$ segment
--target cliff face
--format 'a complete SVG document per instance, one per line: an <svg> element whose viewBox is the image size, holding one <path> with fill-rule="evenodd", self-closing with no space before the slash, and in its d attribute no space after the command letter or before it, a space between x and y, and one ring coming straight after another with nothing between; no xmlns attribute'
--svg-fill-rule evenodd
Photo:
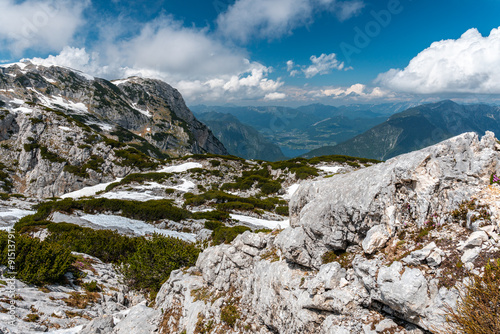
<svg viewBox="0 0 500 334"><path fill-rule="evenodd" d="M200 256L195 267L174 272L163 286L156 299L156 310L145 323L164 333L188 333L220 331L227 333L372 333L440 333L445 327L445 305L455 307L458 296L457 287L462 285L468 272L481 273L485 259L497 257L500 252L500 238L497 233L500 214L500 189L498 185L490 185L490 175L499 172L500 146L491 132L479 140L477 134L467 133L431 147L392 159L384 163L357 171L307 183L301 187L291 200L291 227L266 234L245 232L229 244L206 249ZM143 317L128 318L129 323L144 322Z"/></svg>
<svg viewBox="0 0 500 334"><path fill-rule="evenodd" d="M179 92L162 81L137 78L116 81L112 83L103 79L95 78L67 68L38 66L30 63L20 63L6 67L0 67L0 164L4 176L0 180L6 190L39 197L57 196L90 185L110 181L136 170L152 167L157 159L194 153L228 154L226 150L206 126L198 121L186 106Z"/></svg>

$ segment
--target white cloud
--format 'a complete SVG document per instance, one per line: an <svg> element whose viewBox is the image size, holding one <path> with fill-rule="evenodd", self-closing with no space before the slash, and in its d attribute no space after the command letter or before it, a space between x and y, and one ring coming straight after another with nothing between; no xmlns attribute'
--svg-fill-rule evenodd
<svg viewBox="0 0 500 334"><path fill-rule="evenodd" d="M155 69L173 75L177 74L186 79L194 79L202 77L209 77L215 75L223 75L232 74L246 69L248 65L246 51L234 48L230 48L208 35L204 29L186 28L179 23L167 17L148 24L143 28L138 36L127 42L119 43L117 47L113 45L108 52L111 57L122 57L122 62L134 67Z"/></svg>
<svg viewBox="0 0 500 334"><path fill-rule="evenodd" d="M213 102L221 100L228 101L236 101L244 99L263 99L269 94L274 92L282 86L283 82L279 80L272 80L267 77L271 69L259 63L242 60L245 65L242 69L231 74L201 74L198 78L183 76L181 72L169 72L143 66L128 66L122 63L116 63L112 65L103 66L98 53L87 53L85 49L65 47L59 55L43 58L34 58L30 60L35 63L46 66L54 65L67 67L79 70L97 77L101 77L109 79L123 78L134 76L161 79L178 89L188 101L207 102Z"/></svg>
<svg viewBox="0 0 500 334"><path fill-rule="evenodd" d="M268 101L272 101L281 100L286 98L286 94L277 92L273 92L265 95L264 99Z"/></svg>
<svg viewBox="0 0 500 334"><path fill-rule="evenodd" d="M322 75L327 74L331 72L331 70L348 70L353 68L351 67L345 69L344 62L340 62L337 58L335 53L330 54L321 54L318 58L314 55L310 56L311 65L307 66L302 66L296 65L293 61L289 60L287 63L287 70L292 77L296 76L301 72L294 68L299 68L304 74L306 78L311 78L319 74Z"/></svg>
<svg viewBox="0 0 500 334"><path fill-rule="evenodd" d="M60 1L54 0L28 0L24 1L4 0L0 0L0 46L8 50L16 56L20 55L27 49L34 49L44 51L58 51L70 43L74 36L78 27L83 23L82 12L89 3L87 0L83 1L64 0Z"/></svg>
<svg viewBox="0 0 500 334"><path fill-rule="evenodd" d="M304 74L305 74L306 78L310 78L318 74L328 74L333 69L342 70L344 67L344 63L339 61L336 57L335 53L327 55L322 53L319 57L314 56L314 55L310 57L312 64L303 70Z"/></svg>
<svg viewBox="0 0 500 334"><path fill-rule="evenodd" d="M355 0L351 1L348 1L343 3L339 5L337 12L337 17L338 17L340 21L344 21L354 16L356 16L360 14L365 5L363 1Z"/></svg>
<svg viewBox="0 0 500 334"><path fill-rule="evenodd" d="M345 20L355 15L359 14L364 5L361 0L347 1L341 2L334 0L237 0L226 12L221 14L217 19L218 29L222 35L231 39L245 43L253 37L267 39L274 39L291 33L295 28L306 25L312 22L315 13L321 11L328 11L334 13L341 20Z"/></svg>
<svg viewBox="0 0 500 334"><path fill-rule="evenodd" d="M66 46L57 56L50 55L46 58L41 58L23 59L20 61L30 61L36 64L48 67L51 66L62 66L80 70L87 73L92 73L98 75L100 71L104 72L107 68L100 69L97 58L98 54L94 53L90 54L86 52L85 48L75 48Z"/></svg>
<svg viewBox="0 0 500 334"><path fill-rule="evenodd" d="M331 97L336 99L341 98L361 99L366 100L382 98L390 98L394 97L394 94L390 92L379 87L370 88L365 85L358 83L346 88L338 87L321 89L317 96L322 96Z"/></svg>
<svg viewBox="0 0 500 334"><path fill-rule="evenodd" d="M500 94L500 28L492 30L489 36L484 37L475 29L471 29L466 32L457 40L445 40L436 42L413 58L405 69L393 69L379 75L375 82L383 86L396 91L424 94L451 93L496 94Z"/></svg>

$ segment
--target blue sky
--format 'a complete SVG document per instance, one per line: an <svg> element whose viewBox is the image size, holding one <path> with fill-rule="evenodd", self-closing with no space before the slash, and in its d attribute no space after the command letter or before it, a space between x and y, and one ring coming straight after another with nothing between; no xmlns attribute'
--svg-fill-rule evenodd
<svg viewBox="0 0 500 334"><path fill-rule="evenodd" d="M27 59L46 65L64 65L109 79L138 75L162 79L180 90L190 104L264 104L297 105L319 102L335 105L353 103L374 103L411 100L428 101L450 98L465 102L496 102L500 95L500 2L496 0L458 0L452 1L408 0L215 0L153 1L0 0L0 60L4 63Z"/></svg>

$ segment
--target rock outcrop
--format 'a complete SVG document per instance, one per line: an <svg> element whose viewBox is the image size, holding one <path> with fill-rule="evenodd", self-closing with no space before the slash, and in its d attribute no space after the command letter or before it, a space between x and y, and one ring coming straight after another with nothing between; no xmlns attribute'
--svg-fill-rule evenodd
<svg viewBox="0 0 500 334"><path fill-rule="evenodd" d="M345 250L350 245L358 245L363 247L366 253L371 254L375 249L380 248L406 223L414 222L421 227L431 214L448 212L489 184L491 174L495 173L499 167L500 147L492 133L488 132L480 141L475 133L467 133L422 150L397 157L384 163L338 177L310 183L300 188L290 202L292 230L286 231L282 238L286 259L307 267L318 267L321 263L321 255L328 250Z"/></svg>
<svg viewBox="0 0 500 334"><path fill-rule="evenodd" d="M173 272L156 297L156 309L146 323L162 333L391 333L439 333L445 326L445 306L455 307L458 295L457 287L462 286L468 272L480 273L484 259L499 257L498 222L500 190L498 185L490 185L490 175L498 172L500 146L491 132L479 140L476 134L467 133L426 149L398 157L379 165L303 185L293 197L291 203L292 227L281 231L254 234L247 232L237 237L231 244L207 248L200 256L194 268ZM128 322L141 321L140 315L129 315ZM465 256L471 249L480 256ZM462 257L464 266L455 266Z"/></svg>

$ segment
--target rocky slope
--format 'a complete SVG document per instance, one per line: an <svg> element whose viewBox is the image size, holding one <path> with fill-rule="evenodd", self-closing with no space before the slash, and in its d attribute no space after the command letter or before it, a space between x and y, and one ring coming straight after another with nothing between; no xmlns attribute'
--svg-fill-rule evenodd
<svg viewBox="0 0 500 334"><path fill-rule="evenodd" d="M500 257L498 229L500 214L500 187L496 184L490 186L490 175L499 171L500 146L492 133L487 133L480 141L475 133L467 133L426 149L398 157L372 167L311 182L301 186L291 200L291 227L269 233L245 233L230 244L208 248L199 257L195 267L174 272L156 297L156 309L144 324L144 330L136 333L151 333L151 326L163 333L438 333L445 327L444 311L446 304L455 307L458 295L457 287L461 286L468 272L480 273L487 259ZM115 329L114 333L126 333Z"/></svg>
<svg viewBox="0 0 500 334"><path fill-rule="evenodd" d="M237 229L269 231L289 226L287 203L299 184L313 178L328 178L338 173L348 173L372 163L344 157L327 157L310 161L290 161L271 163L260 161L247 161L240 158L209 155L175 159L165 166L132 174L115 182L88 187L60 196L64 199L42 201L31 197L26 198L16 195L0 197L0 254L8 230L17 222L17 242L23 236L40 239L47 244L62 244L64 248L106 257L109 262L111 249L106 248L106 244L123 247L122 243L116 243L117 234L121 237L143 237L149 241L153 233L178 238L205 248L214 243L217 227L222 237ZM35 286L26 284L5 274L5 257L0 257L0 333L21 334L48 330L52 334L115 333L151 333L158 328L157 324L148 322L158 318L158 310L143 303L145 290L139 291L130 289L130 277L122 271L123 266L113 266L89 255L78 254L63 280ZM141 276L150 277L155 258L169 247L163 247L146 260L153 260ZM163 209L172 205L186 214L181 217L171 216ZM11 324L7 312L11 301L15 301L15 324ZM28 253L24 248L15 264L21 273L26 267L22 255ZM84 243L75 249L75 239L64 233L78 233L77 244ZM101 203L112 203L116 204L103 210L98 209ZM85 208L77 203L91 203L92 209ZM56 210L47 209L47 205L56 205L61 204ZM88 284L97 284L100 288L90 290ZM10 287L13 281L17 284L13 295ZM156 269L160 272L166 271L164 265ZM105 242L97 235L104 232ZM152 214L155 218L147 218L146 212ZM42 221L35 219L35 212ZM266 184L274 189L266 190ZM142 211L141 218L135 215Z"/></svg>
<svg viewBox="0 0 500 334"><path fill-rule="evenodd" d="M479 134L489 131L500 133L500 110L497 106L481 105L460 105L448 100L435 103L418 106L393 115L386 121L353 138L334 146L327 146L311 151L303 156L309 158L316 156L335 154L343 154L384 160L434 144L451 137L467 132L475 132Z"/></svg>
<svg viewBox="0 0 500 334"><path fill-rule="evenodd" d="M45 67L27 62L0 67L0 184L5 190L38 197L55 196L90 185L109 181L155 164L156 159L195 153L227 154L226 150L206 126L198 121L186 106L179 92L167 84L157 80L133 78L111 82L62 67Z"/></svg>

